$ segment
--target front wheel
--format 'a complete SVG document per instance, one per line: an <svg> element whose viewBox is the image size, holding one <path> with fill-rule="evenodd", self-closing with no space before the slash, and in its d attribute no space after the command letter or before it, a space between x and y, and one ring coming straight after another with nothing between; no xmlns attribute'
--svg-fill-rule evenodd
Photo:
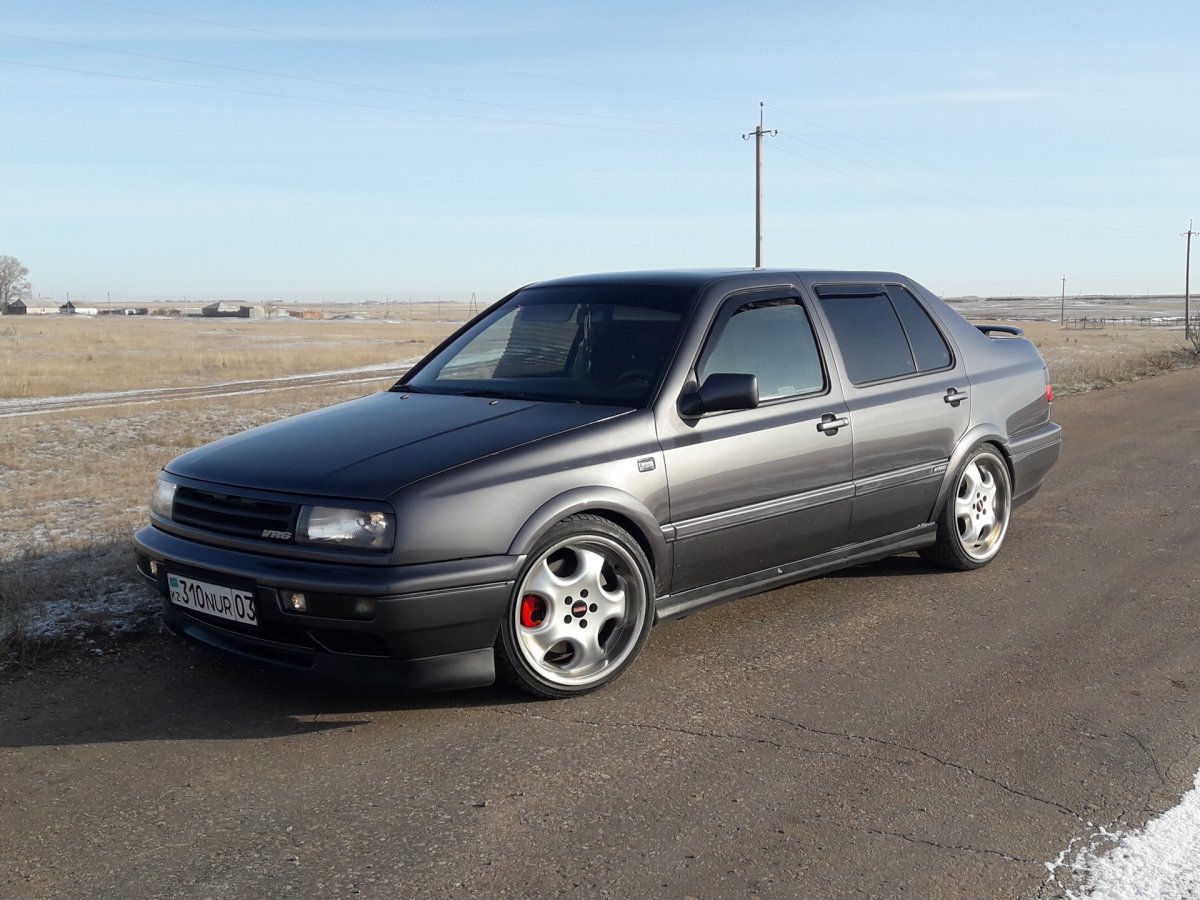
<svg viewBox="0 0 1200 900"><path fill-rule="evenodd" d="M575 515L556 525L531 553L506 610L497 647L498 667L501 676L518 688L541 697L560 698L591 691L613 682L632 662L646 641L653 619L653 578L645 553L625 530L598 516Z"/></svg>
<svg viewBox="0 0 1200 900"><path fill-rule="evenodd" d="M999 551L1006 535L1011 512L1011 481L1007 464L999 452L991 444L982 444L969 454L956 475L954 492L949 496L938 520L936 544L920 551L923 558L947 568L962 570L978 569L992 560Z"/></svg>

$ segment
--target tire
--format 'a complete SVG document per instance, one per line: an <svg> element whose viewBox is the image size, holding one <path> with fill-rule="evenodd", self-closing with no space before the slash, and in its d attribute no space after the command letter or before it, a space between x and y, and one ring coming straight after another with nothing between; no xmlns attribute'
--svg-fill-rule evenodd
<svg viewBox="0 0 1200 900"><path fill-rule="evenodd" d="M518 688L541 698L562 698L593 691L611 683L627 669L646 642L653 620L654 579L644 551L624 529L598 516L580 514L564 520L549 531L530 554L505 613L497 643L497 670L502 678Z"/></svg>
<svg viewBox="0 0 1200 900"><path fill-rule="evenodd" d="M1011 514L1011 480L1006 461L992 444L981 444L970 452L956 473L952 490L938 518L936 543L919 551L924 559L946 568L963 571L981 568L998 554L1005 538Z"/></svg>

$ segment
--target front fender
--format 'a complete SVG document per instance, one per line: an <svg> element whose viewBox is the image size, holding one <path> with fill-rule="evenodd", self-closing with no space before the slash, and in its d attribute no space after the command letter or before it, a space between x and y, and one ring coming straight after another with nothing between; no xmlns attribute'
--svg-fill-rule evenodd
<svg viewBox="0 0 1200 900"><path fill-rule="evenodd" d="M537 509L515 536L508 551L511 556L527 556L536 544L555 524L572 515L587 512L613 520L630 532L647 554L654 569L656 582L660 593L665 587L664 580L670 572L670 552L659 523L646 507L635 496L615 488L597 486L576 488L555 496Z"/></svg>

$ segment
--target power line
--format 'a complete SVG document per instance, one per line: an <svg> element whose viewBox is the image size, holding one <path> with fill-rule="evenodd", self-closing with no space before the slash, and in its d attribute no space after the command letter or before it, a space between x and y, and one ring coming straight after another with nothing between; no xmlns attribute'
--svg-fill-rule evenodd
<svg viewBox="0 0 1200 900"><path fill-rule="evenodd" d="M575 79L399 52L393 50L167 12L103 0L81 0L93 5L288 40L328 46L358 53L368 53L509 76L670 97L726 102L740 102L728 98L667 91ZM705 125L584 113L429 94L245 68L82 45L16 35L11 36L99 51L333 86L488 107L587 119L659 126L652 131L680 128L716 134L719 130ZM901 174L792 135L784 135L792 140L919 186L1020 215L1100 233L1119 233L1143 236L1151 233L1094 223L1079 223L1042 213L1023 210ZM862 145L943 174L1044 203L1048 201L1033 194L1001 186L911 157L844 133L771 104L776 112ZM438 112L346 102L345 105L430 115L552 127L573 127L563 123L518 120L445 112ZM958 207L874 181L832 166L825 167L855 179L953 209ZM246 93L325 103L339 102L314 98L241 90ZM1119 215L1074 204L1056 203L1106 215ZM222 90L233 89L182 82L181 86ZM646 133L643 129L613 128L608 130ZM994 216L984 216L1013 224L1024 224ZM606 130L596 125L579 125L590 130ZM102 72L92 72L101 76L124 77ZM985 215L973 210L961 210L974 215Z"/></svg>
<svg viewBox="0 0 1200 900"><path fill-rule="evenodd" d="M934 171L977 184L995 190L1058 206L1065 206L1105 216L1131 216L1149 221L1157 221L1154 217L1131 213L1120 213L1110 210L1105 210L1060 200L1053 200L1007 186L1000 185L928 162L893 150L840 131L769 104L774 111L847 140Z"/></svg>
<svg viewBox="0 0 1200 900"><path fill-rule="evenodd" d="M663 128L656 129L623 127L529 120L421 109L314 97L167 79L138 76L0 58L0 63L39 69L102 77L128 81L269 98L288 100L379 111L398 112L430 116L542 127L649 134L678 133L695 135L696 131L676 132ZM714 128L712 134L723 133Z"/></svg>
<svg viewBox="0 0 1200 900"><path fill-rule="evenodd" d="M652 95L730 103L744 102L727 98L666 91L626 85L618 85L542 74L404 53L366 45L353 44L225 22L98 0L80 0L85 3L149 15L214 26L254 34L351 50L361 53L368 53L516 77Z"/></svg>
<svg viewBox="0 0 1200 900"><path fill-rule="evenodd" d="M191 59L172 57L62 41L0 31L0 36L72 48L164 62L177 63L242 74L258 75L314 84L370 91L447 102L451 102L513 110L611 121L706 130L716 133L722 133L710 125L652 120L525 106L409 91L380 86L302 76L265 70L226 65Z"/></svg>
<svg viewBox="0 0 1200 900"><path fill-rule="evenodd" d="M1066 234L1078 234L1081 226L1071 229L1041 223L1036 221L1024 222L951 203L923 195L876 180L789 150L780 146L777 151L812 164L862 182L923 202L943 207L970 215L1024 228L1029 227ZM1121 232L1125 234L1144 234L1136 232Z"/></svg>
<svg viewBox="0 0 1200 900"><path fill-rule="evenodd" d="M1026 223L993 215L917 194L846 170L794 152L780 146L777 151L853 179L921 201L971 215L989 219L1011 225L1017 225L1023 227L1030 226L1062 233L1074 234L1074 231L1038 223Z"/></svg>
<svg viewBox="0 0 1200 900"><path fill-rule="evenodd" d="M1090 223L1081 223L1041 213L1032 212L992 201L978 196L957 191L905 175L845 154L840 153L822 145L787 134L786 138L822 151L834 156L911 183L970 201L979 203L1019 215L1042 219L1077 228L1088 228L1104 232L1120 234L1144 236L1160 236L1158 232L1144 232Z"/></svg>

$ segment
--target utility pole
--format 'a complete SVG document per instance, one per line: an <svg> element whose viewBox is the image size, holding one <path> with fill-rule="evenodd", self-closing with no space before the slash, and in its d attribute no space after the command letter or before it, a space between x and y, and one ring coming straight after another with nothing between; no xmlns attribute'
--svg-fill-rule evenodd
<svg viewBox="0 0 1200 900"><path fill-rule="evenodd" d="M1062 290L1060 308L1060 326L1065 328L1065 274L1062 277Z"/></svg>
<svg viewBox="0 0 1200 900"><path fill-rule="evenodd" d="M1185 320L1185 340L1191 339L1190 312L1190 253L1191 239L1194 233L1192 226L1193 221L1189 220L1189 230L1185 233L1186 239L1185 286L1184 304Z"/></svg>
<svg viewBox="0 0 1200 900"><path fill-rule="evenodd" d="M760 100L760 121L754 132L742 134L742 138L747 141L753 134L756 144L756 177L755 181L756 189L755 220L755 268L762 268L762 139L764 135L774 136L778 134L777 128L766 132L763 127L763 111L764 103Z"/></svg>

